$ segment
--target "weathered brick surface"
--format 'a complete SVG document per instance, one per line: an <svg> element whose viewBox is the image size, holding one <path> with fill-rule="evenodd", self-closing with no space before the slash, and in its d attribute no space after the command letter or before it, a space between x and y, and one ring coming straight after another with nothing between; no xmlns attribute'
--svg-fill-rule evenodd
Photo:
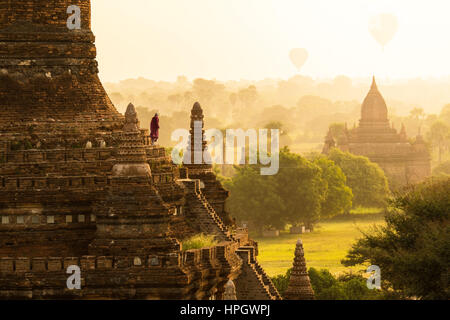
<svg viewBox="0 0 450 320"><path fill-rule="evenodd" d="M238 249L237 253L242 260L242 271L238 278L233 282L235 282L237 297L238 300L279 300L282 298L268 276L256 260L255 251L254 247L243 246Z"/></svg>
<svg viewBox="0 0 450 320"><path fill-rule="evenodd" d="M229 279L235 279L242 273L242 260L237 254L239 246L253 243L244 234L235 239L223 221L227 216L222 207L227 194L216 180L208 164L189 168L204 181L205 189L200 190L198 180L188 180L186 169L175 166L163 147L148 145L148 130L140 129L137 115L132 105L124 116L115 109L99 81L93 35L90 29L90 1L84 0L6 0L0 4L0 299L111 299L206 299L223 297L224 287ZM182 252L179 241L199 231L217 235L220 243L214 247ZM70 31L66 28L67 7L74 4L81 6L82 30ZM72 265L80 266L82 290L70 290L66 288L67 268ZM251 267L261 281L252 282L252 286L267 288L267 280L254 262Z"/></svg>

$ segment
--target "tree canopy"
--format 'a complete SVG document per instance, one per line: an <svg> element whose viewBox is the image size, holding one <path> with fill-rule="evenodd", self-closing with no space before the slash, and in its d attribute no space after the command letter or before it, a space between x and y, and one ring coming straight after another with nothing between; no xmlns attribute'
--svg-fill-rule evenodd
<svg viewBox="0 0 450 320"><path fill-rule="evenodd" d="M252 221L259 231L265 228L271 228L283 229L286 224L298 225L303 224L310 228L321 218L328 217L343 213L351 207L352 195L351 189L346 185L346 179L341 169L328 159L324 158L311 161L297 154L290 152L288 148L283 148L280 152L280 168L278 174L271 176L260 176L259 165L248 165L236 168L236 173L231 179L224 181L224 185L230 192L230 196L227 202L227 206L232 215L241 221Z"/></svg>
<svg viewBox="0 0 450 320"><path fill-rule="evenodd" d="M322 178L327 182L327 191L325 200L322 205L321 212L321 218L331 217L348 212L352 206L353 193L350 187L346 185L347 179L341 168L332 161L324 157L320 157L313 162L322 169Z"/></svg>
<svg viewBox="0 0 450 320"><path fill-rule="evenodd" d="M386 205L386 199L388 196L389 191L387 179L382 169L376 164L372 162L366 157L354 155L337 149L332 149L328 156L335 164L341 168L347 179L347 184L351 189L353 193L353 206L364 206L368 207L373 206L381 207Z"/></svg>
<svg viewBox="0 0 450 320"><path fill-rule="evenodd" d="M449 273L450 263L450 178L430 180L413 187L407 192L397 195L392 201L393 210L385 216L386 226L377 227L355 243L342 263L347 266L369 263L380 267L383 286L387 286L401 293L405 297L415 297L421 299L450 299Z"/></svg>

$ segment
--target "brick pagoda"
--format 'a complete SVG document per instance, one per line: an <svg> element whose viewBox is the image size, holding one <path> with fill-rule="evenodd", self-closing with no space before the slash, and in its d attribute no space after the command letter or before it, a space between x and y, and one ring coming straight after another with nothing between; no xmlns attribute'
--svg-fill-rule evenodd
<svg viewBox="0 0 450 320"><path fill-rule="evenodd" d="M90 1L70 0L39 1L35 0L6 0L0 6L0 299L224 299L225 288L235 288L237 299L280 299L278 292L256 259L256 243L249 238L246 230L232 229L231 220L223 208L227 195L206 163L179 168L173 163L163 147L149 145L147 130L142 130L134 107L131 103L123 116L111 103L98 77L94 37L90 28ZM193 250L183 250L182 241L201 232L216 236L217 245ZM81 30L67 29L67 7L77 5L81 10ZM81 290L67 288L67 268L73 265L81 267ZM203 116L200 105L196 104L192 110L192 119L200 120L203 128Z"/></svg>
<svg viewBox="0 0 450 320"><path fill-rule="evenodd" d="M288 287L285 293L285 299L290 300L314 300L314 292L311 286L310 279L307 270L302 241L299 239L296 244L295 255L292 269L289 282Z"/></svg>
<svg viewBox="0 0 450 320"><path fill-rule="evenodd" d="M409 184L413 184L421 181L431 175L431 159L429 151L420 133L412 144L408 139L404 125L399 132L390 125L387 106L383 97L379 91L374 77L369 91L361 106L361 119L358 127L350 130L346 128L343 136L337 137L337 145L330 132L326 136L323 152L326 153L332 148L336 146L341 150L350 152L357 155L362 155L367 157L372 161L378 164L384 171L389 181L391 187L395 189Z"/></svg>

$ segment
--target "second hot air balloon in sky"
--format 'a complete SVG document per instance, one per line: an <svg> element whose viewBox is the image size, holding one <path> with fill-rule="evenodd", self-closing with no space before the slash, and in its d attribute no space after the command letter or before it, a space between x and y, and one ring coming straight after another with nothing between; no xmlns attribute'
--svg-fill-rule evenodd
<svg viewBox="0 0 450 320"><path fill-rule="evenodd" d="M309 55L307 50L303 48L295 48L290 51L290 55L289 55L292 62L297 69L299 71L300 71L302 67L303 67L307 60Z"/></svg>
<svg viewBox="0 0 450 320"><path fill-rule="evenodd" d="M369 31L373 38L381 45L383 49L394 37L398 29L398 21L395 15L383 13L384 14L379 14L372 17L369 22Z"/></svg>

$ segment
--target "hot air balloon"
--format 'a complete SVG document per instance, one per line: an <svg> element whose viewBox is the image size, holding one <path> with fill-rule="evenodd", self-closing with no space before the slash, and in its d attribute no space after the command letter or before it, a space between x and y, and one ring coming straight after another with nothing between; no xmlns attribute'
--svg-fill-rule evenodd
<svg viewBox="0 0 450 320"><path fill-rule="evenodd" d="M387 13L381 14L371 17L369 24L369 31L373 37L381 46L382 46L383 50L387 43L391 41L395 35L397 31L398 27L398 22L397 17L391 14L385 14Z"/></svg>
<svg viewBox="0 0 450 320"><path fill-rule="evenodd" d="M307 60L308 58L308 52L306 49L302 48L295 48L291 50L290 54L290 58L292 62L299 71L303 66Z"/></svg>

